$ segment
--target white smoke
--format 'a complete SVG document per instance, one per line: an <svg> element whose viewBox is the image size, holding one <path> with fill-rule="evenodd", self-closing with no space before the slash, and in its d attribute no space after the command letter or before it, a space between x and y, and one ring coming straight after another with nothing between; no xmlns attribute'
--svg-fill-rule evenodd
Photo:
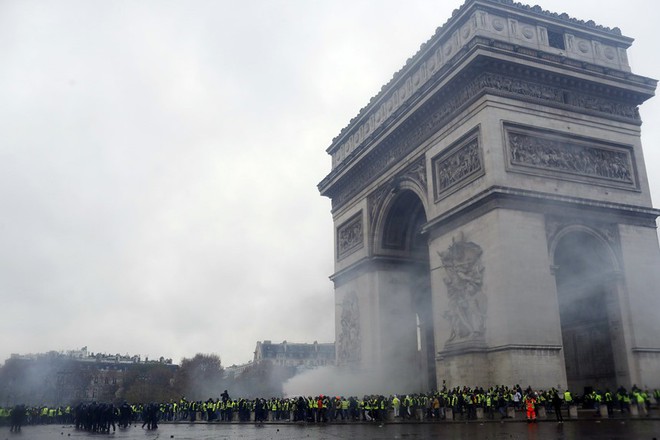
<svg viewBox="0 0 660 440"><path fill-rule="evenodd" d="M283 392L286 397L301 396L317 396L321 394L332 396L354 396L390 394L397 393L401 391L393 388L394 384L388 384L382 374L376 371L367 371L331 366L327 366L304 371L288 380L283 384Z"/></svg>

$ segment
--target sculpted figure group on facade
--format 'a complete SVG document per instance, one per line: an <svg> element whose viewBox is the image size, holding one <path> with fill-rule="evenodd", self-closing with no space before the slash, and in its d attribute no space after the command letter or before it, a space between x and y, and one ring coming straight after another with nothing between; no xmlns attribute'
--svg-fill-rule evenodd
<svg viewBox="0 0 660 440"><path fill-rule="evenodd" d="M518 133L509 132L509 146L512 163L560 171L570 173L609 179L629 183L634 183L628 154L624 151L612 151L600 148L592 148L569 143L550 140Z"/></svg>
<svg viewBox="0 0 660 440"><path fill-rule="evenodd" d="M359 316L359 309L358 300L355 292L351 292L344 299L342 303L341 324L341 331L337 343L337 357L340 365L351 365L360 362L360 339Z"/></svg>
<svg viewBox="0 0 660 440"><path fill-rule="evenodd" d="M485 329L485 321L487 309L487 298L482 290L484 268L481 262L482 248L473 242L466 242L462 236L459 241L454 241L446 251L438 253L440 257L447 276L443 280L446 286L449 299L449 309L444 313L444 317L450 321L451 331L448 342L479 337L483 336Z"/></svg>

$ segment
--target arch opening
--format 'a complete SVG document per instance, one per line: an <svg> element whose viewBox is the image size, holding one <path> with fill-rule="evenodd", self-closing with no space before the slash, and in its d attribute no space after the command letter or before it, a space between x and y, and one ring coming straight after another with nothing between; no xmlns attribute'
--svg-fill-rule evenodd
<svg viewBox="0 0 660 440"><path fill-rule="evenodd" d="M569 389L578 392L589 392L593 389L615 389L617 383L614 340L616 339L611 323L617 321L618 307L616 307L616 270L609 247L600 239L592 233L584 230L575 230L566 233L559 240L555 249L554 260L563 346L567 380Z"/></svg>
<svg viewBox="0 0 660 440"><path fill-rule="evenodd" d="M380 308L384 361L388 366L390 377L397 377L410 391L421 392L436 388L435 359L435 347L433 326L432 299L430 283L429 254L426 237L421 234L422 227L426 222L426 214L422 202L412 190L402 190L393 197L386 212L380 236L380 248L376 252L377 256L388 256L388 284L380 289Z"/></svg>

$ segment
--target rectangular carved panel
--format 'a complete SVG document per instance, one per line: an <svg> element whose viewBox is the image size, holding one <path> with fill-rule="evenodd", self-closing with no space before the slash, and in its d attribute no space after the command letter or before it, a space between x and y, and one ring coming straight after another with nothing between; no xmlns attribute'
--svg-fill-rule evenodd
<svg viewBox="0 0 660 440"><path fill-rule="evenodd" d="M363 228L362 211L361 211L355 215L338 227L337 232L337 260L340 260L364 246Z"/></svg>
<svg viewBox="0 0 660 440"><path fill-rule="evenodd" d="M437 202L470 183L484 174L482 155L479 140L478 131L474 131L432 159L435 201Z"/></svg>
<svg viewBox="0 0 660 440"><path fill-rule="evenodd" d="M509 160L508 165L509 170L524 173L614 187L634 190L638 190L638 181L634 164L632 147L609 143L601 140L590 139L559 133L505 124L506 147Z"/></svg>

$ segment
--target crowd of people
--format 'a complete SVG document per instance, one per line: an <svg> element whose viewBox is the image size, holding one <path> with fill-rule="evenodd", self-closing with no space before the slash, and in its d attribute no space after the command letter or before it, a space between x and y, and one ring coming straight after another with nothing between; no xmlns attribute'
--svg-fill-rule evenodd
<svg viewBox="0 0 660 440"><path fill-rule="evenodd" d="M80 403L74 406L47 407L18 405L12 408L0 408L0 424L10 426L11 431L17 431L25 424L70 424L81 430L104 433L142 423L142 428L156 429L159 422L252 422L285 421L314 423L372 421L381 423L394 420L427 421L456 420L472 420L482 416L489 419L510 417L511 410L522 412L530 423L536 421L538 412L542 407L548 415L554 413L558 422L563 422L562 412L573 406L595 410L594 415L600 415L601 406L605 407L609 416L613 416L615 411L623 415L630 413L633 406L643 414L648 414L653 400L656 404L660 403L660 390L649 391L633 386L630 391L622 387L615 390L595 390L580 396L569 391L523 389L518 385L484 388L457 387L424 394L351 396L309 396L261 398L232 398L226 390L219 398L200 401L189 400L184 397L177 401L158 403Z"/></svg>

